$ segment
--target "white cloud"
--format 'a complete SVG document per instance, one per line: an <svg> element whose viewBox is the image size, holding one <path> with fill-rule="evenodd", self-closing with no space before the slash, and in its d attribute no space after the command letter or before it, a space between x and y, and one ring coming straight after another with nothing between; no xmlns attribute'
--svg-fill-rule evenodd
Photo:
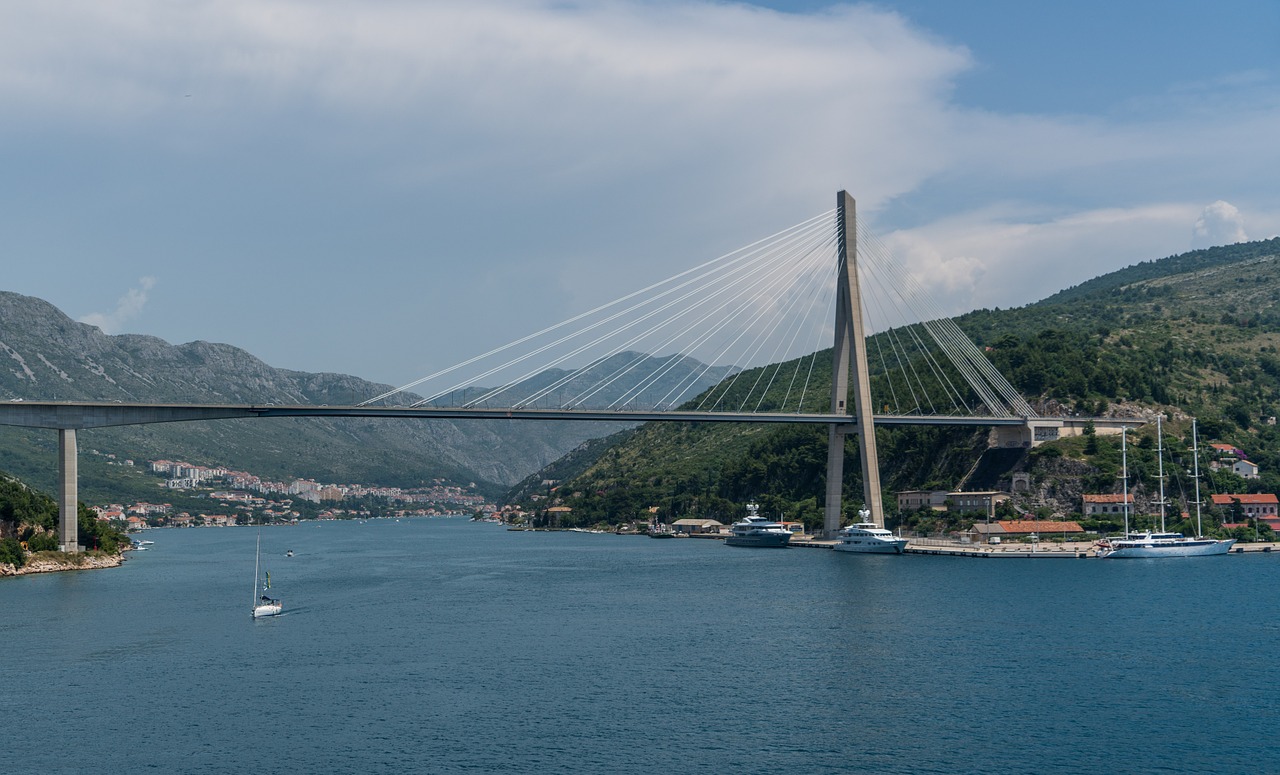
<svg viewBox="0 0 1280 775"><path fill-rule="evenodd" d="M1223 200L1218 200L1205 207L1193 227L1191 246L1195 248L1204 248L1214 246L1231 244L1248 241L1248 237L1244 228L1244 218L1235 206Z"/></svg>
<svg viewBox="0 0 1280 775"><path fill-rule="evenodd" d="M299 142L328 150L367 155L390 176L414 183L496 171L552 188L638 175L704 177L719 191L765 191L771 199L836 187L843 170L856 169L865 198L879 198L908 190L945 161L935 137L949 122L942 99L952 79L970 65L967 52L922 35L899 16L866 6L838 6L817 15L787 14L725 3L573 3L495 0L418 3L266 0L197 0L177 5L144 0L56 2L8 12L10 23L0 30L0 93L15 124L72 121L122 132L145 125L183 123L162 142L176 145L303 120ZM387 143L393 163L377 158Z"/></svg>
<svg viewBox="0 0 1280 775"><path fill-rule="evenodd" d="M148 322L165 338L222 338L294 367L338 369L399 382L385 363L419 362L417 353L389 356L365 344L385 332L467 318L468 330L422 352L443 366L719 255L831 207L838 188L853 192L864 219L882 229L923 284L943 295L953 310L1025 303L1107 270L1186 249L1186 229L1216 195L1240 205L1257 234L1280 229L1280 201L1261 170L1280 166L1280 111L1264 77L1214 83L1212 111L1196 89L1122 115L1011 115L965 107L952 100L954 86L975 64L973 56L878 5L838 5L813 13L784 13L723 1L399 0L53 0L5 8L0 40L0 154L52 172L45 198L13 194L7 229L64 221L55 250L34 226L20 245L47 258L14 282L37 295L72 272L64 257L106 251L57 302L81 310L99 306L90 293L120 271L142 274L182 249L168 293L148 307ZM332 271L343 271L342 293L377 300L352 324L316 311L335 294ZM283 337L269 317L281 313L309 320L315 343ZM242 316L219 316L217 299L234 291L245 301ZM91 317L114 331L129 317L126 306ZM382 271L347 272L357 259Z"/></svg>
<svg viewBox="0 0 1280 775"><path fill-rule="evenodd" d="M941 313L956 314L977 307L1007 307L1024 305L1100 275L1143 261L1183 252L1185 248L1181 228L1196 212L1194 205L1172 203L1129 208L1109 208L1047 218L1014 206L991 207L944 219L924 227L890 233L882 240L901 261L911 282L936 299Z"/></svg>
<svg viewBox="0 0 1280 775"><path fill-rule="evenodd" d="M149 293L156 283L156 278L149 276L139 278L139 287L132 288L117 300L115 309L108 313L90 313L81 317L80 322L99 327L104 333L112 334L119 333L125 324L140 315L148 299Z"/></svg>

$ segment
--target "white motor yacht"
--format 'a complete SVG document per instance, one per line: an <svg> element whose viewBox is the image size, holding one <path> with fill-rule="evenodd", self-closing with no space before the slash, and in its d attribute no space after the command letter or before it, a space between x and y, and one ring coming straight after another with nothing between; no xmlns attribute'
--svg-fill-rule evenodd
<svg viewBox="0 0 1280 775"><path fill-rule="evenodd" d="M789 543L792 534L780 523L758 515L758 505L750 502L747 506L747 516L741 521L735 523L731 526L730 534L725 543L731 546L739 546L769 548L786 547Z"/></svg>
<svg viewBox="0 0 1280 775"><path fill-rule="evenodd" d="M858 513L862 521L842 529L838 534L839 542L833 548L837 551L864 553L877 553L902 554L909 540L895 536L888 530L869 521L870 512L864 509Z"/></svg>

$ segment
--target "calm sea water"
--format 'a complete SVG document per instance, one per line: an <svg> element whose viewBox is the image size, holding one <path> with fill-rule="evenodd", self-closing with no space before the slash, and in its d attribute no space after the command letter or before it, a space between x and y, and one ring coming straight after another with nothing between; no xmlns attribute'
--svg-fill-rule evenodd
<svg viewBox="0 0 1280 775"><path fill-rule="evenodd" d="M1165 561L1027 560L846 556L827 551L739 549L712 541L514 532L461 520L421 519L266 528L261 539L286 616L250 620L255 529L153 530L154 547L118 569L0 579L4 656L0 663L5 772L476 772L623 773L1279 772L1280 554Z"/></svg>

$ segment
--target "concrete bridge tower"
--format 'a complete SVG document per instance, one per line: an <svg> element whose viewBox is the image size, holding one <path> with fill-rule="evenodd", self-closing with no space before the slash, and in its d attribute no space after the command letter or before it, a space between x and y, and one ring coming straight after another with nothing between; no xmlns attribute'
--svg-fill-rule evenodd
<svg viewBox="0 0 1280 775"><path fill-rule="evenodd" d="M857 261L855 199L844 190L837 194L838 255L831 409L832 414L852 414L855 419L862 471L864 507L871 512L871 521L883 528L884 518L869 380ZM829 442L824 519L824 536L832 539L840 527L842 511L845 426L833 423L829 427ZM849 405L850 377L853 381L853 406Z"/></svg>

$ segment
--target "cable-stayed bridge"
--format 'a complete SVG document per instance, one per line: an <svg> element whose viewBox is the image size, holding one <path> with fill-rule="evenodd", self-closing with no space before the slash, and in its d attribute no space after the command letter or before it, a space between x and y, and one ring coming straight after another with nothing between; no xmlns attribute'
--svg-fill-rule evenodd
<svg viewBox="0 0 1280 775"><path fill-rule="evenodd" d="M377 417L431 419L798 423L827 425L829 430L825 527L830 536L840 527L845 435L857 435L863 469L863 501L877 524L884 525L874 427L907 424L996 426L1004 445L1029 446L1072 421L1040 417L953 322L945 317L879 238L857 223L854 198L840 191L836 208L764 239L450 367L348 406L197 405L22 401L0 404L0 424L57 429L60 435L60 541L66 551L76 551L76 429L110 426L219 419L289 417Z"/></svg>

